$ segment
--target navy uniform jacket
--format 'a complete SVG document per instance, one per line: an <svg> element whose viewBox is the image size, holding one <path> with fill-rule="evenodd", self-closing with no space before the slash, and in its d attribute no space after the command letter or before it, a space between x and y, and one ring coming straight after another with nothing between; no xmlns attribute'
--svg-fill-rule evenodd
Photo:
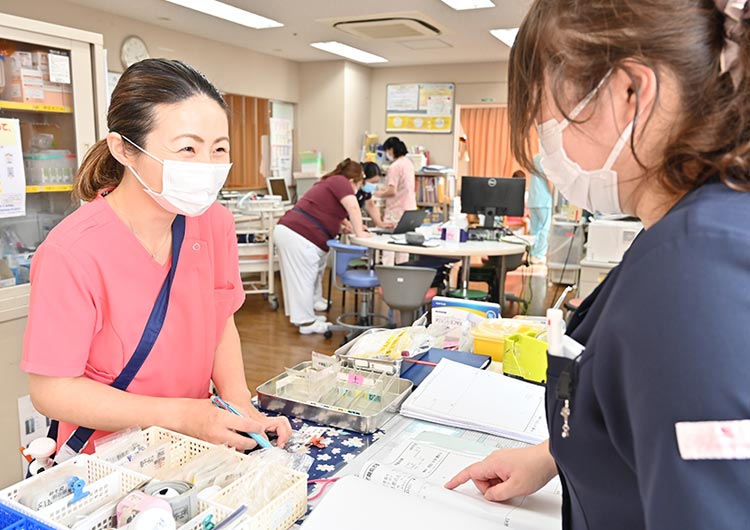
<svg viewBox="0 0 750 530"><path fill-rule="evenodd" d="M736 192L719 183L709 183L685 196L666 216L636 239L621 263L583 305L568 333L587 348L574 368L576 381L571 407L570 438L562 439L561 403L553 394L558 374L565 363L561 358L550 358L548 378L548 413L551 451L556 460L566 489L563 514L566 528L598 530L701 530L750 529L750 460L682 460L674 428L677 422L750 420L750 193Z"/></svg>

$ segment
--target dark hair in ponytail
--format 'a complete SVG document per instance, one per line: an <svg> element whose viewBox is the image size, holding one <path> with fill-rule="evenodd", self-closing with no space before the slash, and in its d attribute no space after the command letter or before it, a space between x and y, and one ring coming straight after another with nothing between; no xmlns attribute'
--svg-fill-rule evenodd
<svg viewBox="0 0 750 530"><path fill-rule="evenodd" d="M362 165L360 163L347 158L338 164L335 169L322 176L321 179L325 179L335 175L342 175L346 177L351 181L358 182L364 179L364 174Z"/></svg>
<svg viewBox="0 0 750 530"><path fill-rule="evenodd" d="M219 91L206 77L191 66L179 61L163 59L147 59L130 66L122 75L113 92L107 116L108 130L121 134L140 146L145 146L147 137L154 127L155 106L162 104L177 104L199 94L212 99L228 112L228 108ZM124 168L110 153L106 139L97 142L86 154L77 172L74 194L76 198L86 201L92 200L104 189L116 187L122 179ZM126 149L136 149L127 144Z"/></svg>
<svg viewBox="0 0 750 530"><path fill-rule="evenodd" d="M674 193L684 193L716 178L737 190L750 190L750 35L747 11L736 24L730 36L725 29L726 16L717 6L725 2L706 0L679 0L656 2L648 0L535 0L520 29L509 61L509 110L512 154L526 170L532 171L535 146L530 145L530 132L542 108L542 96L547 85L555 97L554 105L564 114L559 95L565 93L564 88L574 83L579 93L571 96L581 98L594 89L610 70L617 69L628 72L627 61L636 61L654 70L658 81L669 71L679 86L681 113L675 117L666 147L655 167L644 168L659 179L664 188ZM737 61L732 72L720 73L720 57L729 37L739 45ZM630 146L637 159L634 134ZM640 117L637 107L634 126Z"/></svg>
<svg viewBox="0 0 750 530"><path fill-rule="evenodd" d="M397 159L407 154L408 150L404 142L397 137L390 137L384 142L383 146L385 150L392 149L393 153L394 159Z"/></svg>

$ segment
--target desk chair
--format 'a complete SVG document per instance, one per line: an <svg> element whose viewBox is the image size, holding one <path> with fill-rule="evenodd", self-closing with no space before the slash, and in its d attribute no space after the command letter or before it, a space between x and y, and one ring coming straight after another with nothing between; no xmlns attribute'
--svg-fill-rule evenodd
<svg viewBox="0 0 750 530"><path fill-rule="evenodd" d="M337 326L328 329L332 331L339 330L349 330L344 342L348 342L366 330L375 327L382 327L389 324L387 316L374 313L374 289L380 285L379 279L375 272L369 269L351 269L350 264L353 260L367 258L367 251L366 247L344 244L337 240L329 240L327 244L331 251L334 271L332 281L334 288L343 291L351 291L356 295L359 303L358 311L353 313L344 313L336 319Z"/></svg>
<svg viewBox="0 0 750 530"><path fill-rule="evenodd" d="M501 304L501 312L505 302L512 302L518 304L523 314L528 308L529 300L524 299L512 293L504 293L504 299L500 302L500 274L499 269L500 265L498 256L497 257L483 258L483 264L480 266L472 266L470 270L470 276L469 278L471 282L483 282L488 285L488 289L485 300ZM506 268L506 273L515 270L521 266L526 264L527 258L527 253L505 256ZM476 291L481 294L484 291Z"/></svg>
<svg viewBox="0 0 750 530"><path fill-rule="evenodd" d="M399 325L403 327L411 325L418 315L416 314L419 309L431 301L430 292L435 274L435 270L431 268L403 266L376 266L375 270L380 282L383 299L391 309L399 311Z"/></svg>

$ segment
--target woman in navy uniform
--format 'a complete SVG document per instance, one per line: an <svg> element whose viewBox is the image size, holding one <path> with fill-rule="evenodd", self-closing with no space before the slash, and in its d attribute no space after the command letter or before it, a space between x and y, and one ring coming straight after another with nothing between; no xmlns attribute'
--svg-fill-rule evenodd
<svg viewBox="0 0 750 530"><path fill-rule="evenodd" d="M750 304L750 17L747 0L536 0L523 24L510 57L509 102L513 153L528 171L533 168L529 131L538 127L542 171L571 203L589 210L638 216L645 227L620 264L581 306L567 332L586 348L578 358L549 357L547 392L549 441L534 447L497 452L460 473L446 485L452 488L471 479L487 499L498 501L534 492L558 473L563 483L563 528L619 530L660 529L737 529L750 527L750 327L747 323Z"/></svg>

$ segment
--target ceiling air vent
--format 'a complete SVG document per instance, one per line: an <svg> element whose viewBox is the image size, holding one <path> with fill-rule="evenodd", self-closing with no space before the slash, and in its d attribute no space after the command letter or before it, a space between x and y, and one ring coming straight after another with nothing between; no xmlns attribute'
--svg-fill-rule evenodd
<svg viewBox="0 0 750 530"><path fill-rule="evenodd" d="M414 18L392 17L394 18L383 18L336 22L333 27L360 38L377 40L402 39L416 39L428 37L433 38L441 34L440 30L427 22Z"/></svg>

